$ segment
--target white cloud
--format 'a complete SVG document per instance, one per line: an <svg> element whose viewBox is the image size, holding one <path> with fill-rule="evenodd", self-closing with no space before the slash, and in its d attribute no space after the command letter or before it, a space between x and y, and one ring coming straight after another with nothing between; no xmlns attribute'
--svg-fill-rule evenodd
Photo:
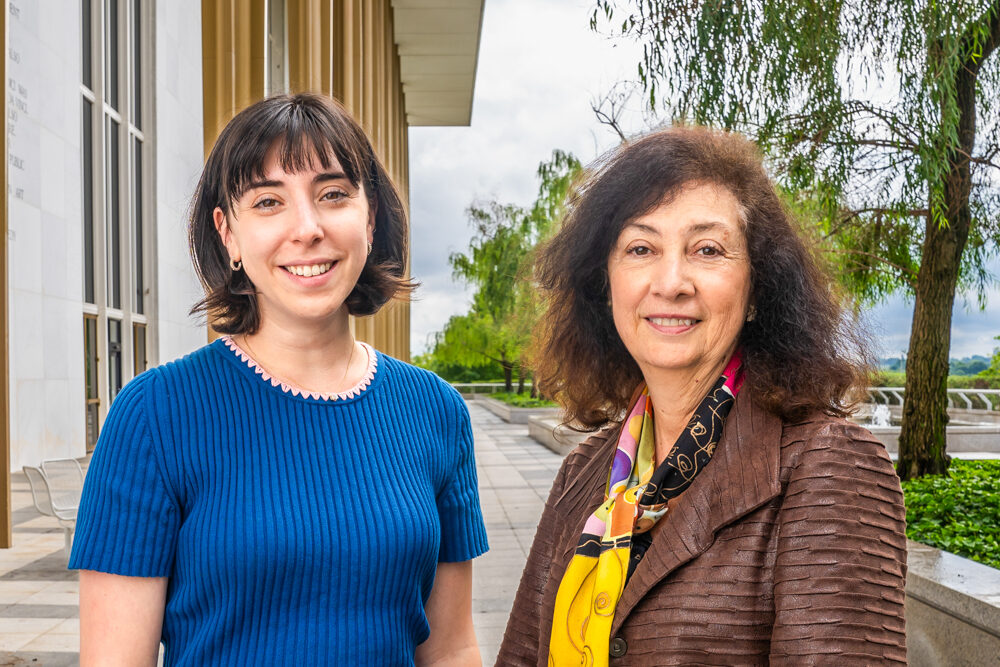
<svg viewBox="0 0 1000 667"><path fill-rule="evenodd" d="M591 98L604 94L617 80L633 78L640 50L632 44L617 45L588 29L590 3L563 0L490 0L485 6L472 124L465 128L410 128L410 189L412 224L412 272L423 284L411 309L411 348L415 354L424 351L428 336L441 328L450 316L468 309L467 290L451 281L448 254L466 249L471 234L463 211L474 201L494 197L503 201L525 205L533 201L537 185L534 173L539 163L549 158L555 148L571 151L586 163L617 143L614 135L596 121L590 107Z"/></svg>
<svg viewBox="0 0 1000 667"><path fill-rule="evenodd" d="M986 310L980 310L974 294L969 294L968 298L956 297L952 317L950 358L962 358L977 355L991 356L994 347L1000 347L1000 343L994 337L1000 335L1000 287L995 286L988 290ZM869 324L878 341L881 357L899 357L908 350L913 313L913 303L900 297L894 297L884 304L871 309L868 313Z"/></svg>

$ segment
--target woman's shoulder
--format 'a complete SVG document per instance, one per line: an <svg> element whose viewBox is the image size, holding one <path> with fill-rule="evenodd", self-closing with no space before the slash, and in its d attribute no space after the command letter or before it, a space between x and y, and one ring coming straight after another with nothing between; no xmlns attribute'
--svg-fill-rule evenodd
<svg viewBox="0 0 1000 667"><path fill-rule="evenodd" d="M863 426L845 418L830 415L817 411L798 421L783 423L781 442L781 465L782 469L819 468L831 470L837 466L851 466L857 475L880 474L895 476L893 464L882 442Z"/></svg>
<svg viewBox="0 0 1000 667"><path fill-rule="evenodd" d="M154 401L183 387L196 387L203 386L205 376L218 373L218 364L222 363L222 358L214 348L218 347L218 340L195 350L181 357L148 369L137 375L125 385L116 397L113 404L137 401L142 397L149 397Z"/></svg>
<svg viewBox="0 0 1000 667"><path fill-rule="evenodd" d="M378 354L380 370L384 375L390 390L399 394L416 405L422 404L441 409L467 412L464 401L460 393L446 381L431 371L393 357L379 351Z"/></svg>
<svg viewBox="0 0 1000 667"><path fill-rule="evenodd" d="M582 440L577 446L566 455L562 466L571 469L581 469L591 463L594 459L610 455L610 451L615 448L621 424L616 422L611 422L601 427Z"/></svg>
<svg viewBox="0 0 1000 667"><path fill-rule="evenodd" d="M218 353L223 350L221 338L194 350L180 357L162 363L145 371L136 377L133 381L145 376L149 376L146 381L150 382L152 377L173 381L180 379L189 379L194 376L215 370L222 361L224 355Z"/></svg>
<svg viewBox="0 0 1000 667"><path fill-rule="evenodd" d="M219 338L182 356L166 362L155 368L160 372L168 374L189 373L205 367L214 367L223 362L225 358L236 358L226 346L224 338Z"/></svg>

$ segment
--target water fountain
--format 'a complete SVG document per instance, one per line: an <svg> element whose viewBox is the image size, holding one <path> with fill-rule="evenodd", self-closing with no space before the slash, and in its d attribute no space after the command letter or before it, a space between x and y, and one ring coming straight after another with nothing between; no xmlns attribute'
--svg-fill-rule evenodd
<svg viewBox="0 0 1000 667"><path fill-rule="evenodd" d="M949 422L947 426L947 448L949 453L958 457L983 458L1000 458L1000 413L995 408L1000 391L985 389L953 389L948 389L949 403ZM876 387L869 390L870 402L862 406L855 419L884 444L893 457L897 450L904 389L900 387Z"/></svg>
<svg viewBox="0 0 1000 667"><path fill-rule="evenodd" d="M873 409L870 418L870 425L876 427L888 427L892 425L891 420L891 412L889 406L885 404L876 404Z"/></svg>

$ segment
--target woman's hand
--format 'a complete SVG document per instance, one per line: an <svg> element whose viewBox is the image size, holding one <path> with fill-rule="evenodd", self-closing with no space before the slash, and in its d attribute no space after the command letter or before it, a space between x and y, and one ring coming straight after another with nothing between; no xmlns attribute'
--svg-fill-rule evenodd
<svg viewBox="0 0 1000 667"><path fill-rule="evenodd" d="M80 635L81 641L80 666L96 665L112 667L119 666L153 666L157 663L168 580L166 577L129 577L87 570L80 570Z"/></svg>
<svg viewBox="0 0 1000 667"><path fill-rule="evenodd" d="M438 563L434 584L426 606L426 613L430 627L430 637L416 648L415 663L420 666L431 665L438 667L464 667L472 665L480 667L482 663L472 621L472 561L452 563Z"/></svg>

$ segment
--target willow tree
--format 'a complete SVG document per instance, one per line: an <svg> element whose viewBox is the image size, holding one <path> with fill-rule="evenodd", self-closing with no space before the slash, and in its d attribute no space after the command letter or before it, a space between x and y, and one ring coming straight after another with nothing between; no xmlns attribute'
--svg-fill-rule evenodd
<svg viewBox="0 0 1000 667"><path fill-rule="evenodd" d="M537 243L548 236L560 214L568 193L582 165L572 154L555 149L550 160L540 164L537 170L539 189L534 203L528 209L494 200L471 205L466 211L473 233L467 251L452 253L449 258L454 276L475 288L470 311L464 315L452 317L441 332L437 334L433 356L441 362L473 366L489 361L497 362L503 370L506 390L511 392L513 371L519 371L518 392L523 390L525 365L524 353L541 308L530 275L532 254Z"/></svg>
<svg viewBox="0 0 1000 667"><path fill-rule="evenodd" d="M846 286L864 301L875 302L900 289L914 302L898 469L903 478L946 471L947 382L952 311L956 292L977 291L981 308L989 279L984 263L1000 237L1000 84L1000 58L994 52L1000 42L1000 0L941 2L937 0L747 0L737 2L717 0L596 0L590 27L643 43L638 78L651 106L678 118L740 130L758 139L784 185L814 205L824 246Z"/></svg>

